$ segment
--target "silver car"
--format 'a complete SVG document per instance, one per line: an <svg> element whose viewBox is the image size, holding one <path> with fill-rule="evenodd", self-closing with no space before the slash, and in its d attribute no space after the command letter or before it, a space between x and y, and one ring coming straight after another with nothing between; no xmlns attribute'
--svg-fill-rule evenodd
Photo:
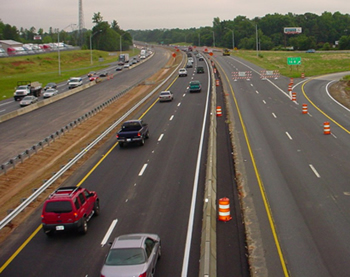
<svg viewBox="0 0 350 277"><path fill-rule="evenodd" d="M161 241L159 236L155 234L139 233L135 234L128 234L117 237L112 244L101 271L101 277L137 276L148 277L154 276L157 262L161 256Z"/></svg>
<svg viewBox="0 0 350 277"><path fill-rule="evenodd" d="M19 104L20 104L21 107L27 106L34 103L38 101L38 98L34 96L30 95L31 96L26 96L21 100Z"/></svg>
<svg viewBox="0 0 350 277"><path fill-rule="evenodd" d="M160 102L167 101L172 101L174 98L173 93L170 91L162 91L159 96L159 100Z"/></svg>
<svg viewBox="0 0 350 277"><path fill-rule="evenodd" d="M50 88L46 90L43 94L43 98L48 98L58 94L58 90L53 88Z"/></svg>

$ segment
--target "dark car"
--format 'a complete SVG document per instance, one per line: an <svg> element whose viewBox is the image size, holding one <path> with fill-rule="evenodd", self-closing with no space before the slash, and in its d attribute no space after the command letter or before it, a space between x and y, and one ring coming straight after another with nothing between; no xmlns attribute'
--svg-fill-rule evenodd
<svg viewBox="0 0 350 277"><path fill-rule="evenodd" d="M196 71L197 71L198 74L204 73L204 67L200 66L198 66Z"/></svg>
<svg viewBox="0 0 350 277"><path fill-rule="evenodd" d="M45 91L48 89L54 88L55 90L57 88L57 84L53 82L51 82L47 84L44 88Z"/></svg>
<svg viewBox="0 0 350 277"><path fill-rule="evenodd" d="M123 67L124 66L117 66L116 71L122 71Z"/></svg>
<svg viewBox="0 0 350 277"><path fill-rule="evenodd" d="M106 71L104 71L100 73L99 76L100 77L107 77L108 76L108 72Z"/></svg>

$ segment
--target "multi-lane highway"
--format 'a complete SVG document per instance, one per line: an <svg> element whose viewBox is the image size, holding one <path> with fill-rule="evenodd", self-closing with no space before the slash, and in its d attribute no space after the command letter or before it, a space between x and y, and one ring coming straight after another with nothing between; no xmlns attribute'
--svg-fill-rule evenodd
<svg viewBox="0 0 350 277"><path fill-rule="evenodd" d="M327 85L334 80L339 80L339 74L308 80L294 80L294 90L297 94L297 100L292 102L288 95L289 78L262 80L260 76L262 69L239 58L216 55L215 59L225 81L232 113L236 151L236 170L242 176L241 184L245 193L244 204L251 253L252 271L258 276L350 276L350 265L347 260L350 254L348 230L350 229L349 172L349 127L350 113L331 99L327 93ZM331 135L324 135L324 121L329 121L331 126ZM245 76L237 72L251 72L251 77L235 79L231 76ZM302 104L308 104L308 114L302 114Z"/></svg>
<svg viewBox="0 0 350 277"><path fill-rule="evenodd" d="M204 190L207 127L208 105L210 94L209 70L204 60L200 62L205 68L206 74L195 74L194 69L189 69L187 77L178 78L169 88L174 94L175 98L173 102L159 103L155 94L149 105L137 115L150 125L150 137L143 147L135 146L119 148L114 138L101 148L95 158L89 160L79 172L64 185L79 185L98 192L101 205L101 215L90 220L88 233L84 236L69 233L47 238L40 228L40 211L35 212L28 221L17 229L15 233L2 247L0 260L2 265L2 276L98 276L105 256L108 250L108 244L100 245L113 221L117 222L108 241L121 234L139 232L149 232L159 234L162 240L162 257L156 271L156 276L198 276L203 196ZM188 93L188 82L194 78L202 82L202 91L198 93ZM109 81L110 88L98 92L105 95L114 87ZM82 102L89 102L88 98L83 97Z"/></svg>

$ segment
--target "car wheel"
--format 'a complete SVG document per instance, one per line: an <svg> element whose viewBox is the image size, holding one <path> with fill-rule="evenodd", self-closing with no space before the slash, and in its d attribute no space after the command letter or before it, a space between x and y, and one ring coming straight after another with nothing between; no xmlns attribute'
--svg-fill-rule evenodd
<svg viewBox="0 0 350 277"><path fill-rule="evenodd" d="M161 244L159 247L159 250L157 259L160 260L161 258Z"/></svg>
<svg viewBox="0 0 350 277"><path fill-rule="evenodd" d="M100 214L100 207L99 200L96 200L95 204L94 205L94 215L97 216Z"/></svg>
<svg viewBox="0 0 350 277"><path fill-rule="evenodd" d="M140 142L140 144L142 147L145 143L145 139L143 137Z"/></svg>
<svg viewBox="0 0 350 277"><path fill-rule="evenodd" d="M146 139L150 138L149 137L149 130L146 135Z"/></svg>
<svg viewBox="0 0 350 277"><path fill-rule="evenodd" d="M80 233L84 235L87 233L88 227L86 218L84 217L82 225L80 229Z"/></svg>

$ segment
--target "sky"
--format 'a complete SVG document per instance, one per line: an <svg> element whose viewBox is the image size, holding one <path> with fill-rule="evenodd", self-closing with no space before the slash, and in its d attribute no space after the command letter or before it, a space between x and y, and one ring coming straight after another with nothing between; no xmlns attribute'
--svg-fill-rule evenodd
<svg viewBox="0 0 350 277"><path fill-rule="evenodd" d="M185 29L212 26L214 18L218 17L220 21L231 20L238 16L245 16L250 19L276 13L284 15L290 12L294 14L314 13L320 15L324 12L339 12L343 14L350 14L349 0L334 0L330 1L310 0L295 0L291 1L271 0L190 0L131 0L127 1L107 0L82 0L84 27L90 30L93 26L92 19L94 13L100 12L104 20L110 23L115 19L118 23L119 27L124 30L137 30L170 29L176 28ZM37 29L42 28L46 33L50 28L70 31L78 26L79 10L79 0L0 0L0 19L3 23L26 29L33 27Z"/></svg>

